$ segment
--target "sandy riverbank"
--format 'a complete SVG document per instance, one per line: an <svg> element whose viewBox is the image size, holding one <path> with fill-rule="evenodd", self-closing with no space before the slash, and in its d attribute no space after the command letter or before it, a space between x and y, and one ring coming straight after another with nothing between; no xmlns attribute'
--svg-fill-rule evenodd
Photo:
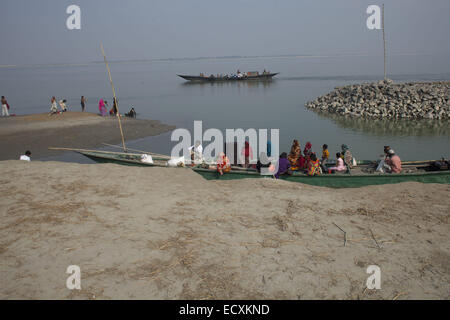
<svg viewBox="0 0 450 320"><path fill-rule="evenodd" d="M47 150L50 147L92 148L99 147L103 143L121 143L121 138L117 117L102 117L96 114L84 112L67 112L60 115L39 114L1 118L0 119L0 160L7 160L16 159L28 149L32 152L33 159L37 159L58 154L61 151ZM160 134L174 129L174 126L166 125L154 120L122 118L123 129L126 141Z"/></svg>
<svg viewBox="0 0 450 320"><path fill-rule="evenodd" d="M450 186L414 183L336 190L268 179L229 181L207 181L188 169L142 168L103 164L87 165L51 162L2 161L0 165L0 182L2 186L0 230L1 299L114 299L423 299L450 299L450 251L449 198ZM381 268L381 290L365 290L366 268L374 264ZM66 267L77 264L81 269L81 291L66 289ZM344 235L333 223L346 230L348 241L344 247Z"/></svg>

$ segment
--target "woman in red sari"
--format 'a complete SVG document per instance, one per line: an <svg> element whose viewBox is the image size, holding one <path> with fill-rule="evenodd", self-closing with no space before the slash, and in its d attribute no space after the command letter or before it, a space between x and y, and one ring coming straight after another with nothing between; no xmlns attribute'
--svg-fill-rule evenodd
<svg viewBox="0 0 450 320"><path fill-rule="evenodd" d="M304 169L306 169L310 161L311 156L312 152L312 144L309 142L308 141L305 145L304 151L303 151L305 159L304 158L304 163L302 167Z"/></svg>
<svg viewBox="0 0 450 320"><path fill-rule="evenodd" d="M217 170L220 175L222 175L225 173L229 172L231 169L231 165L229 160L225 153L221 152L218 157L217 162Z"/></svg>

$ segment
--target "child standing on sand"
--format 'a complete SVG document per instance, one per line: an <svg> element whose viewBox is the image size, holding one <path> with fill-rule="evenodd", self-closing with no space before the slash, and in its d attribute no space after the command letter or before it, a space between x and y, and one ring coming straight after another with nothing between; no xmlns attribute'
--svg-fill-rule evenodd
<svg viewBox="0 0 450 320"><path fill-rule="evenodd" d="M54 96L51 98L51 102L50 115L56 114L57 112L57 105L56 98Z"/></svg>
<svg viewBox="0 0 450 320"><path fill-rule="evenodd" d="M9 116L9 111L8 113L9 106L7 101L5 97L3 96L2 95L1 100L2 116Z"/></svg>

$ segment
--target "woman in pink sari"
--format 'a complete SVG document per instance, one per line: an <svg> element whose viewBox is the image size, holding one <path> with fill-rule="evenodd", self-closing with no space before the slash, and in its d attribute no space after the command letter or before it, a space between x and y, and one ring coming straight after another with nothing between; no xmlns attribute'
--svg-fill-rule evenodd
<svg viewBox="0 0 450 320"><path fill-rule="evenodd" d="M106 116L107 114L107 109L106 107L103 99L100 99L99 104L99 109L100 113L102 116Z"/></svg>

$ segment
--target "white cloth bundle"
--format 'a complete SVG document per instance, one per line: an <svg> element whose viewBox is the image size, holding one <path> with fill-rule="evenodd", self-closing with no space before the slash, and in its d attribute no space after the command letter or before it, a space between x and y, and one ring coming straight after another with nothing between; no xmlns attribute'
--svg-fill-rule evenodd
<svg viewBox="0 0 450 320"><path fill-rule="evenodd" d="M146 154L142 154L144 155L141 155L141 162L146 163L152 164L154 163L151 155Z"/></svg>
<svg viewBox="0 0 450 320"><path fill-rule="evenodd" d="M177 157L179 158L174 158L170 159L167 163L167 166L172 167L176 167L181 165L183 166L185 165L185 161L184 157Z"/></svg>

